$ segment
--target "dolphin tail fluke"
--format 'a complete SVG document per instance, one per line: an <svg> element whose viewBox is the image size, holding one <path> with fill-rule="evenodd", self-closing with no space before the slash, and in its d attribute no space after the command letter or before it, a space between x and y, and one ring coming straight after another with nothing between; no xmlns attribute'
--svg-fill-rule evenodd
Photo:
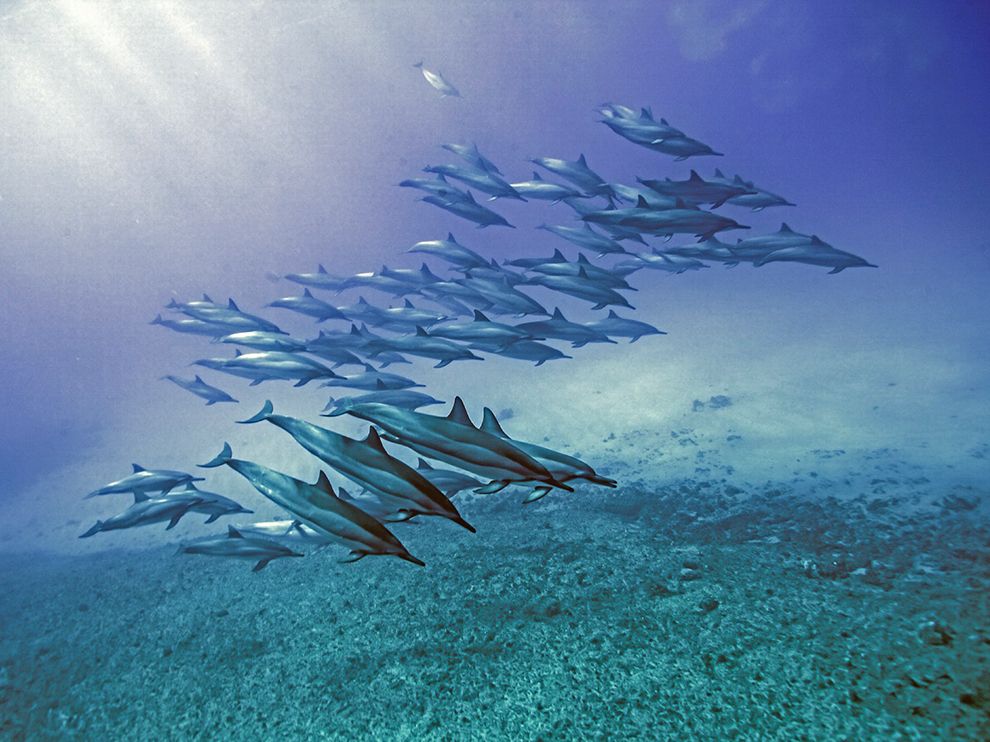
<svg viewBox="0 0 990 742"><path fill-rule="evenodd" d="M103 526L103 521L97 520L95 524L88 530L84 533L79 536L79 538L87 538L92 536L101 531Z"/></svg>
<svg viewBox="0 0 990 742"><path fill-rule="evenodd" d="M272 402L270 400L266 400L261 410L256 414L250 418L240 421L236 421L240 424L252 424L266 420L274 411Z"/></svg>
<svg viewBox="0 0 990 742"><path fill-rule="evenodd" d="M202 468L213 468L221 466L231 460L232 456L232 450L229 443L225 442L222 451L212 460L204 464L198 465Z"/></svg>

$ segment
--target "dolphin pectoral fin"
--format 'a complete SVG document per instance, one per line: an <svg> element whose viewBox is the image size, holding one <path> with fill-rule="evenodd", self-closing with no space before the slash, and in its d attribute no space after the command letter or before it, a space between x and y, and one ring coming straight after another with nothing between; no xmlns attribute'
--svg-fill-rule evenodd
<svg viewBox="0 0 990 742"><path fill-rule="evenodd" d="M368 552L363 551L359 550L352 550L349 556L340 560L339 559L339 563L352 563L358 561L368 555Z"/></svg>
<svg viewBox="0 0 990 742"><path fill-rule="evenodd" d="M541 486L535 488L521 503L525 505L541 499L547 495L552 488L548 486Z"/></svg>
<svg viewBox="0 0 990 742"><path fill-rule="evenodd" d="M438 363L434 365L434 368L441 368L445 367L451 363L451 359L445 359L438 362Z"/></svg>
<svg viewBox="0 0 990 742"><path fill-rule="evenodd" d="M253 568L251 572L258 572L264 569L269 563L272 560L267 558L266 559L262 559L257 562Z"/></svg>
<svg viewBox="0 0 990 742"><path fill-rule="evenodd" d="M481 487L471 490L477 494L493 494L499 492L510 484L510 481L506 480L493 480L489 483Z"/></svg>
<svg viewBox="0 0 990 742"><path fill-rule="evenodd" d="M213 514L203 523L208 524L215 522L220 516L220 514Z"/></svg>
<svg viewBox="0 0 990 742"><path fill-rule="evenodd" d="M836 274L844 270L845 266L834 267L830 272L829 270L828 274Z"/></svg>
<svg viewBox="0 0 990 742"><path fill-rule="evenodd" d="M250 382L249 386L256 386L260 384L264 381L264 379L258 378L259 379L255 379Z"/></svg>
<svg viewBox="0 0 990 742"><path fill-rule="evenodd" d="M179 513L172 517L166 529L166 530L170 530L175 527L181 519L184 514L185 516L185 509Z"/></svg>

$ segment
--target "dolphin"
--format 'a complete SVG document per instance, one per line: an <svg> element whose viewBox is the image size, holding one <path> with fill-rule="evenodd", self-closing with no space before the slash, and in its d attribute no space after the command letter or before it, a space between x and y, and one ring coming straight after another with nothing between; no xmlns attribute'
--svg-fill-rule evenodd
<svg viewBox="0 0 990 742"><path fill-rule="evenodd" d="M197 477L181 471L158 469L146 469L136 464L132 464L133 473L128 476L110 483L89 493L86 498L105 495L125 493L143 493L156 492L164 494L179 486L198 481L204 481L203 477Z"/></svg>
<svg viewBox="0 0 990 742"><path fill-rule="evenodd" d="M358 508L337 496L325 473L321 471L315 484L310 484L253 462L233 458L229 444L225 443L222 452L203 467L215 467L225 464L240 474L260 493L294 515L305 524L349 548L351 557L348 561L354 561L369 555L391 555L421 566L426 564L411 555L396 537L377 520Z"/></svg>
<svg viewBox="0 0 990 742"><path fill-rule="evenodd" d="M440 301L446 298L454 297L458 300L472 307L487 310L493 306L493 302L480 293L473 287L461 284L457 281L464 279L455 279L448 281L443 281L421 288L420 293L433 301Z"/></svg>
<svg viewBox="0 0 990 742"><path fill-rule="evenodd" d="M589 343L616 343L604 333L593 329L583 324L569 321L564 316L559 308L555 308L551 319L524 323L516 326L520 329L547 338L570 341L573 348L579 348Z"/></svg>
<svg viewBox="0 0 990 742"><path fill-rule="evenodd" d="M631 343L646 335L667 334L648 323L619 317L614 310L610 310L607 318L583 323L584 326L596 331L604 333L610 336L623 337L629 337Z"/></svg>
<svg viewBox="0 0 990 742"><path fill-rule="evenodd" d="M455 283L468 287L484 297L496 308L505 312L523 315L529 314L550 316L548 311L538 302L527 295L511 286L504 277L500 280L488 278L468 277L456 280Z"/></svg>
<svg viewBox="0 0 990 742"><path fill-rule="evenodd" d="M206 406L210 406L219 402L230 402L237 403L238 401L226 392L203 381L199 375L195 375L193 380L189 380L173 375L165 375L160 379L171 381L180 387L201 398L206 400Z"/></svg>
<svg viewBox="0 0 990 742"><path fill-rule="evenodd" d="M243 514L250 514L254 511L245 508L235 501L220 494L201 490L191 483L187 483L184 490L172 490L166 497L173 497L187 495L200 498L201 502L191 507L189 511L208 515L207 524L212 523L224 515ZM148 498L142 493L135 493L135 503Z"/></svg>
<svg viewBox="0 0 990 742"><path fill-rule="evenodd" d="M420 200L445 210L469 221L473 221L481 228L492 226L504 226L515 229L505 218L488 208L477 203L469 190L467 201L451 201L435 196L428 196Z"/></svg>
<svg viewBox="0 0 990 742"><path fill-rule="evenodd" d="M738 264L738 260L734 254L730 245L722 242L714 237L703 238L694 244L669 247L662 251L669 256L677 255L685 257L718 262L722 262L730 266Z"/></svg>
<svg viewBox="0 0 990 742"><path fill-rule="evenodd" d="M274 559L284 557L300 557L304 556L273 540L252 535L246 536L232 526L228 526L227 537L219 537L180 547L179 553L197 554L258 560L252 571L257 572L263 569Z"/></svg>
<svg viewBox="0 0 990 742"><path fill-rule="evenodd" d="M476 144L463 144L449 143L440 145L442 148L455 154L465 160L475 168L486 171L495 175L503 175L498 168L493 162L481 154Z"/></svg>
<svg viewBox="0 0 990 742"><path fill-rule="evenodd" d="M414 410L422 407L445 403L427 394L406 389L389 389L381 383L375 391L357 396L340 398L335 399L331 397L321 414L322 416L331 417L345 414L350 406L357 404L372 403L387 404L405 409Z"/></svg>
<svg viewBox="0 0 990 742"><path fill-rule="evenodd" d="M627 283L624 278L608 269L602 268L591 263L583 254L579 252L577 262L570 262L565 259L546 262L532 267L533 272L549 275L576 276L583 270L588 279L598 284L617 289L636 290Z"/></svg>
<svg viewBox="0 0 990 742"><path fill-rule="evenodd" d="M461 97L459 91L445 79L441 72L437 71L432 71L425 67L423 61L417 63L413 66L419 69L424 77L431 86L440 93L441 97Z"/></svg>
<svg viewBox="0 0 990 742"><path fill-rule="evenodd" d="M465 277L486 279L500 283L504 282L511 286L515 286L523 282L525 278L521 273L506 268L498 264L494 257L489 265L472 267L459 270L464 273Z"/></svg>
<svg viewBox="0 0 990 742"><path fill-rule="evenodd" d="M454 342L438 337L433 337L421 326L416 326L415 334L406 335L388 339L388 349L411 355L419 356L437 360L434 368L442 368L455 361L462 360L483 360L468 349ZM371 356L375 357L375 351L371 351Z"/></svg>
<svg viewBox="0 0 990 742"><path fill-rule="evenodd" d="M411 362L399 353L392 351L380 351L375 355L375 359L379 364L381 368L385 368L395 363L410 364Z"/></svg>
<svg viewBox="0 0 990 742"><path fill-rule="evenodd" d="M164 319L159 313L149 324L162 326L180 333L201 335L213 337L219 337L230 332L231 328L226 325L192 318L174 319Z"/></svg>
<svg viewBox="0 0 990 742"><path fill-rule="evenodd" d="M473 533L474 528L461 517L457 510L441 492L410 467L387 452L374 428L369 429L368 437L359 441L295 418L275 414L271 402L267 400L261 411L251 418L240 422L247 424L267 421L289 433L297 443L344 476L385 498L389 502L396 502L401 510L412 515L435 516L445 517ZM371 405L372 407L398 411L398 408L385 405ZM347 411L354 415L354 409L365 408L369 405L356 405Z"/></svg>
<svg viewBox="0 0 990 742"><path fill-rule="evenodd" d="M359 296L357 301L353 304L340 306L336 309L341 312L346 318L352 322L361 322L370 323L375 321L380 316L381 308L369 303L363 296Z"/></svg>
<svg viewBox="0 0 990 742"><path fill-rule="evenodd" d="M633 309L627 300L613 289L597 284L590 278L582 266L576 276L546 275L540 275L529 278L527 283L541 286L588 301L594 304L593 309L600 309L610 305L622 306Z"/></svg>
<svg viewBox="0 0 990 742"><path fill-rule="evenodd" d="M742 261L753 262L777 250L804 245L811 243L814 236L795 232L785 221L776 233L761 235L740 240L730 248L737 260Z"/></svg>
<svg viewBox="0 0 990 742"><path fill-rule="evenodd" d="M682 161L693 156L723 156L723 153L714 151L710 146L690 137L684 136L666 138L655 141L646 146L655 151L674 156L676 161Z"/></svg>
<svg viewBox="0 0 990 742"><path fill-rule="evenodd" d="M754 192L729 198L728 203L739 206L748 207L755 211L761 211L766 208L777 206L796 206L783 197L758 187L751 181L747 181L736 175L730 181L719 169L715 169L713 181L746 187Z"/></svg>
<svg viewBox="0 0 990 742"><path fill-rule="evenodd" d="M435 468L420 456L417 463L417 471L442 491L447 497L451 497L465 490L473 490L483 486L482 482L461 472L455 470Z"/></svg>
<svg viewBox="0 0 990 742"><path fill-rule="evenodd" d="M344 348L335 346L329 343L307 343L305 351L321 358L332 362L334 368L344 365L365 365L366 362L350 351Z"/></svg>
<svg viewBox="0 0 990 742"><path fill-rule="evenodd" d="M717 215L711 212L692 207L679 200L675 208L663 210L651 210L645 200L641 199L631 214L621 216L618 221L619 225L645 233L665 236L680 233L695 234L700 237L711 237L717 232L732 229L749 229L730 218ZM608 218L608 211L588 214L583 217L586 221L599 222Z"/></svg>
<svg viewBox="0 0 990 742"><path fill-rule="evenodd" d="M603 219L600 226L617 240L628 240L638 242L645 245L646 241L638 231L617 224L615 219ZM581 219L590 214L603 214L606 210L597 209L585 201L578 199L563 199L564 203L574 210ZM610 210L614 210L613 206Z"/></svg>
<svg viewBox="0 0 990 742"><path fill-rule="evenodd" d="M729 183L719 180L707 181L694 170L690 170L690 178L682 181L675 181L668 178L663 180L637 178L637 181L663 196L676 199L681 199L688 204L712 204L712 208L717 208L733 197L739 197L747 195L756 195L756 191L741 183L737 184Z"/></svg>
<svg viewBox="0 0 990 742"><path fill-rule="evenodd" d="M471 423L461 399L457 396L447 417L440 417L379 404L367 404L355 405L348 409L349 414L372 423L386 431L386 437L426 457L445 462L493 480L478 492L485 493L495 492L513 482L535 481L571 491L569 486L560 482L539 462L504 440L475 428Z"/></svg>
<svg viewBox="0 0 990 742"><path fill-rule="evenodd" d="M369 364L365 364L365 373L341 376L324 383L323 386L330 387L342 387L375 391L398 390L426 386L401 375L379 371Z"/></svg>
<svg viewBox="0 0 990 742"><path fill-rule="evenodd" d="M569 161L557 158L544 157L530 159L531 162L573 183L583 190L588 195L607 195L611 193L604 179L588 167L584 154L580 154L577 161Z"/></svg>
<svg viewBox="0 0 990 742"><path fill-rule="evenodd" d="M443 280L432 272L425 262L419 269L410 269L406 268L392 269L384 265L381 274L389 278L405 282L417 288Z"/></svg>
<svg viewBox="0 0 990 742"><path fill-rule="evenodd" d="M293 353L304 352L307 347L307 342L286 335L261 331L247 331L229 334L219 338L219 342L238 345L262 351L279 351Z"/></svg>
<svg viewBox="0 0 990 742"><path fill-rule="evenodd" d="M533 339L532 335L524 330L502 323L494 322L479 310L475 310L473 321L450 323L437 326L431 330L431 335L452 340L502 345L525 339Z"/></svg>
<svg viewBox="0 0 990 742"><path fill-rule="evenodd" d="M617 486L617 481L599 475L590 465L575 457L538 445L510 438L501 427L493 411L485 406L483 420L480 429L493 435L503 438L538 460L560 481L586 480L592 483L612 488ZM531 495L525 502L531 502L539 498Z"/></svg>
<svg viewBox="0 0 990 742"><path fill-rule="evenodd" d="M509 184L515 191L522 196L538 200L545 200L556 203L566 198L579 198L584 195L580 192L567 186L543 180L539 173L533 171L532 180Z"/></svg>
<svg viewBox="0 0 990 742"><path fill-rule="evenodd" d="M344 288L368 288L373 289L396 296L402 296L415 292L415 287L404 281L370 271L356 274L346 280Z"/></svg>
<svg viewBox="0 0 990 742"><path fill-rule="evenodd" d="M540 366L549 360L564 359L570 359L571 357L548 345L530 340L518 340L508 344L475 342L470 347L487 352L516 359L534 361L536 366Z"/></svg>
<svg viewBox="0 0 990 742"><path fill-rule="evenodd" d="M635 203L642 197L651 209L660 210L672 208L676 207L676 199L671 197L663 196L654 191L647 188L640 188L618 183L609 183L610 188L614 194L615 198L621 201L625 201Z"/></svg>
<svg viewBox="0 0 990 742"><path fill-rule="evenodd" d="M450 201L467 200L467 193L450 184L441 172L435 179L423 178L419 178L405 179L399 182L399 187L414 188Z"/></svg>
<svg viewBox="0 0 990 742"><path fill-rule="evenodd" d="M480 255L458 243L452 233L448 233L446 240L438 240L422 241L413 245L407 252L414 253L424 253L433 255L453 264L465 267L487 265L488 261Z"/></svg>
<svg viewBox="0 0 990 742"><path fill-rule="evenodd" d="M502 178L488 171L472 167L445 164L426 166L423 171L459 180L476 190L489 194L493 199L502 198L509 198L526 201L509 183Z"/></svg>
<svg viewBox="0 0 990 742"><path fill-rule="evenodd" d="M323 265L319 264L317 273L291 273L284 276L287 280L307 287L334 291L338 293L345 288L349 279L345 277L335 276L328 273Z"/></svg>
<svg viewBox="0 0 990 742"><path fill-rule="evenodd" d="M279 543L312 543L319 547L325 546L332 542L329 537L298 520L292 519L282 519L284 520L257 522L246 524L235 524L234 528L246 537L260 537L273 540Z"/></svg>
<svg viewBox="0 0 990 742"><path fill-rule="evenodd" d="M192 300L184 302L177 302L173 297L166 306L166 308L174 311L185 312L187 309L190 310L206 308L213 308L220 309L224 306L216 302L208 295L204 293L201 300Z"/></svg>
<svg viewBox="0 0 990 742"><path fill-rule="evenodd" d="M429 327L449 319L449 317L430 310L417 308L407 298L403 306L380 309L375 317L369 320L373 324L379 327L401 331L407 331L417 326Z"/></svg>
<svg viewBox="0 0 990 742"><path fill-rule="evenodd" d="M754 261L754 266L759 267L771 262L797 262L832 268L830 274L838 273L847 268L854 267L878 267L859 256L835 248L813 236L808 244L778 249Z"/></svg>
<svg viewBox="0 0 990 742"><path fill-rule="evenodd" d="M312 317L321 322L331 319L347 319L344 315L332 305L313 296L307 287L303 296L294 296L279 298L267 305L271 307L288 309L297 313Z"/></svg>
<svg viewBox="0 0 990 742"><path fill-rule="evenodd" d="M697 270L709 267L705 263L687 256L675 254L668 254L654 250L652 253L638 253L631 261L622 261L616 264L616 270L622 270L628 267L635 268L643 267L678 274L691 270Z"/></svg>
<svg viewBox="0 0 990 742"><path fill-rule="evenodd" d="M604 110L600 112L605 116L601 122L607 125L612 131L633 143L652 148L655 143L659 143L667 139L680 139L684 137L684 133L668 124L656 122L651 119L640 118L632 119L611 115Z"/></svg>
<svg viewBox="0 0 990 742"><path fill-rule="evenodd" d="M527 269L532 269L538 266L550 263L559 262L566 262L567 259L559 249L555 249L553 254L548 257L540 257L520 258L509 260L507 259L503 261L503 265L509 265L520 268Z"/></svg>
<svg viewBox="0 0 990 742"><path fill-rule="evenodd" d="M104 520L99 520L79 538L88 538L100 532L133 528L166 521L170 524L165 529L172 529L186 513L203 501L195 495L182 493L162 497L137 500L124 512Z"/></svg>
<svg viewBox="0 0 990 742"><path fill-rule="evenodd" d="M262 330L275 333L282 333L277 325L258 316L242 312L233 299L229 299L226 307L215 305L201 305L201 303L189 303L182 305L180 311L196 319L242 330Z"/></svg>
<svg viewBox="0 0 990 742"><path fill-rule="evenodd" d="M324 378L333 379L339 377L331 369L318 362L300 355L275 351L243 353L236 351L237 355L231 359L202 359L195 361L193 365L199 365L253 380L250 385L254 386L268 380L296 380L295 386L302 386L313 380Z"/></svg>
<svg viewBox="0 0 990 742"><path fill-rule="evenodd" d="M536 228L548 231L583 248L594 250L600 255L620 253L625 253L626 249L615 240L595 232L588 223L578 227L543 224Z"/></svg>

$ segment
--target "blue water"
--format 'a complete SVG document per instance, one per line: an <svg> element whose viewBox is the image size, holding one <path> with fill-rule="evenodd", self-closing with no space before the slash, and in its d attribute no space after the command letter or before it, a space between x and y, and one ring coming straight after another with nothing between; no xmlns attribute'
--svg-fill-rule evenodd
<svg viewBox="0 0 990 742"><path fill-rule="evenodd" d="M987 13L976 3L594 3L48 3L0 2L0 335L6 391L0 417L0 560L0 737L15 738L583 739L588 738L985 738L990 732L990 649L987 505L990 245L985 205L990 179ZM564 204L483 200L517 227L479 229L395 186L430 164L459 162L440 143L474 142L514 182L531 177L530 157L579 157L610 181L736 173L798 204L755 213L726 204L717 211L752 227L721 239L775 232L782 221L880 266L841 271L787 263L631 275L633 314L669 333L618 345L589 345L541 367L495 356L436 369L426 360L387 369L415 378L440 400L462 396L475 419L491 406L512 436L576 454L620 483L615 491L583 486L522 507L522 489L455 499L477 535L435 518L393 527L427 569L381 558L340 565L337 547L251 573L249 562L174 555L178 545L222 532L241 515L206 526L203 517L78 539L92 523L122 510L122 500L82 496L139 465L193 471L229 441L237 455L314 482L321 464L278 430L234 425L272 398L278 411L361 436L368 425L348 417L318 419L330 390L271 381L261 385L199 368L204 378L241 400L210 407L160 376L193 376L190 363L231 349L148 325L170 300L229 297L301 338L315 334L312 321L265 304L301 291L280 276L324 266L334 275L420 265L409 246L453 232L461 243L496 261L578 250L535 226L578 223ZM646 107L725 155L676 161L626 141L605 127L594 109L607 101ZM283 516L231 470L211 470L204 485L244 503L260 521ZM581 322L605 315L576 299L533 288L531 296ZM462 98L441 98L412 64L423 61L459 88ZM386 294L354 290L326 300L392 302Z"/></svg>

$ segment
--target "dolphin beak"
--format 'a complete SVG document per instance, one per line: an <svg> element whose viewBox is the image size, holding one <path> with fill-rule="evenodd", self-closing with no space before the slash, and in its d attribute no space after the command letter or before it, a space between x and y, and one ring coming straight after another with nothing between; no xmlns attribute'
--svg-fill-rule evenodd
<svg viewBox="0 0 990 742"><path fill-rule="evenodd" d="M423 561L413 556L407 552L403 552L395 554L399 558L414 564L418 566L424 567L427 565Z"/></svg>
<svg viewBox="0 0 990 742"><path fill-rule="evenodd" d="M476 533L476 529L462 518L460 515L456 515L452 516L447 517L454 522L467 530L472 533Z"/></svg>

